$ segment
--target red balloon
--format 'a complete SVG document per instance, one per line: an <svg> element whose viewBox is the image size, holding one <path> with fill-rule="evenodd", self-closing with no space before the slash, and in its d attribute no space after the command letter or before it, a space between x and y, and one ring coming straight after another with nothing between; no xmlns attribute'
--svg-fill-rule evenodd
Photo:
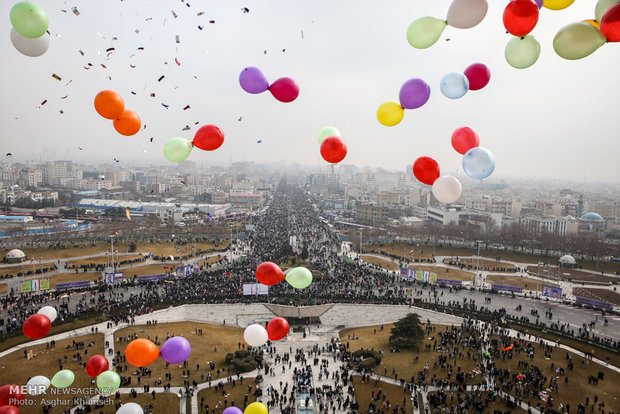
<svg viewBox="0 0 620 414"><path fill-rule="evenodd" d="M96 378L100 374L108 370L109 368L109 363L105 356L101 355L95 355L90 357L87 362L85 367L88 375L92 378Z"/></svg>
<svg viewBox="0 0 620 414"><path fill-rule="evenodd" d="M479 146L480 141L478 133L473 129L469 127L460 127L455 130L452 135L451 139L452 145L457 152L461 154L465 154L469 149Z"/></svg>
<svg viewBox="0 0 620 414"><path fill-rule="evenodd" d="M289 331L289 325L288 321L284 318L280 317L276 317L271 320L268 324L266 328L268 334L269 340L279 340L285 338Z"/></svg>
<svg viewBox="0 0 620 414"><path fill-rule="evenodd" d="M508 3L505 9L503 16L504 25L507 31L513 35L519 37L525 36L533 30L537 23L539 15L539 10L535 1L531 0L513 0Z"/></svg>
<svg viewBox="0 0 620 414"><path fill-rule="evenodd" d="M23 324L22 328L24 335L31 339L39 339L45 336L49 331L51 327L51 323L50 319L46 315L40 314L34 314L27 318Z"/></svg>
<svg viewBox="0 0 620 414"><path fill-rule="evenodd" d="M475 63L466 68L464 72L469 81L469 90L477 90L481 89L487 85L490 79L491 73L487 66L481 63Z"/></svg>
<svg viewBox="0 0 620 414"><path fill-rule="evenodd" d="M433 185L434 181L440 176L440 169L438 163L433 159L427 156L424 156L417 158L413 165L413 172L416 178L421 182L428 185Z"/></svg>
<svg viewBox="0 0 620 414"><path fill-rule="evenodd" d="M609 8L602 18L600 24L600 29L603 34L609 42L620 42L620 3L618 3L613 6Z"/></svg>
<svg viewBox="0 0 620 414"><path fill-rule="evenodd" d="M23 404L25 399L25 395L22 391L21 386L13 384L8 384L0 387L0 407L9 405L14 406L19 406Z"/></svg>
<svg viewBox="0 0 620 414"><path fill-rule="evenodd" d="M214 150L218 148L223 144L224 140L224 135L221 129L214 125L204 125L197 131L193 140L193 145L203 150L210 151Z"/></svg>
<svg viewBox="0 0 620 414"><path fill-rule="evenodd" d="M299 87L293 79L286 77L284 77L277 80L268 87L273 96L278 100L286 103L294 101L298 97L299 93Z"/></svg>
<svg viewBox="0 0 620 414"><path fill-rule="evenodd" d="M12 405L6 405L1 407L0 408L0 414L20 414L20 410L16 407Z"/></svg>
<svg viewBox="0 0 620 414"><path fill-rule="evenodd" d="M258 280L261 284L268 285L274 285L280 282L285 279L285 275L281 269L278 265L272 262L263 262L257 267L256 271L256 275Z"/></svg>
<svg viewBox="0 0 620 414"><path fill-rule="evenodd" d="M333 137L328 137L321 142L320 151L321 155L326 161L330 163L335 164L341 161L346 157L347 151L347 147L343 140L339 137L331 136Z"/></svg>

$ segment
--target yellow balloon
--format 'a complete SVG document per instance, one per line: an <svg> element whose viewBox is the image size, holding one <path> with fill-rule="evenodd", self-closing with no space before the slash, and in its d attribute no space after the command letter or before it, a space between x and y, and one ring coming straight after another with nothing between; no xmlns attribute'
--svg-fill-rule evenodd
<svg viewBox="0 0 620 414"><path fill-rule="evenodd" d="M566 8L570 6L575 0L544 0L543 3L543 7L553 10L561 10Z"/></svg>
<svg viewBox="0 0 620 414"><path fill-rule="evenodd" d="M588 23L592 25L598 29L600 30L600 23L597 21L593 19L590 19L582 21Z"/></svg>
<svg viewBox="0 0 620 414"><path fill-rule="evenodd" d="M377 118L380 123L386 126L394 126L401 122L403 118L404 114L404 110L400 103L395 101L386 101L380 105L377 111Z"/></svg>
<svg viewBox="0 0 620 414"><path fill-rule="evenodd" d="M266 406L262 403L258 402L254 402L250 404L249 404L244 411L244 414L268 414L268 410Z"/></svg>

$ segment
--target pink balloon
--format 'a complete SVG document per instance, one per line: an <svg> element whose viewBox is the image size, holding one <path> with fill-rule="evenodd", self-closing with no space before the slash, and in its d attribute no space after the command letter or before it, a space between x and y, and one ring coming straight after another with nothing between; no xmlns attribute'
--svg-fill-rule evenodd
<svg viewBox="0 0 620 414"><path fill-rule="evenodd" d="M294 101L298 97L299 93L299 87L293 79L287 77L283 77L278 79L268 87L273 96L278 100L286 103Z"/></svg>
<svg viewBox="0 0 620 414"><path fill-rule="evenodd" d="M481 63L474 63L468 67L464 72L469 81L469 90L477 90L481 89L487 85L490 79L491 73L487 66Z"/></svg>

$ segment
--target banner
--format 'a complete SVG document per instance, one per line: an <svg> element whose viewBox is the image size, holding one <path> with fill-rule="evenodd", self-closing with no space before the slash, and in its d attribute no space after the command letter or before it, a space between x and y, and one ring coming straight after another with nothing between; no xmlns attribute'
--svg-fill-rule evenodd
<svg viewBox="0 0 620 414"><path fill-rule="evenodd" d="M522 293L523 292L523 288L514 286L495 284L491 284L491 289L499 291L506 291L518 293Z"/></svg>
<svg viewBox="0 0 620 414"><path fill-rule="evenodd" d="M137 276L137 281L140 282L147 282L160 280L165 279L167 275L165 274L158 274L154 275L149 275Z"/></svg>
<svg viewBox="0 0 620 414"><path fill-rule="evenodd" d="M116 273L105 273L104 276L104 282L107 284L112 284L118 282L122 282L123 280L123 274L122 272L118 272Z"/></svg>
<svg viewBox="0 0 620 414"><path fill-rule="evenodd" d="M50 288L50 286L49 279L40 279L40 290L49 290Z"/></svg>
<svg viewBox="0 0 620 414"><path fill-rule="evenodd" d="M437 278L437 283L442 284L457 286L462 286L462 281L460 280L445 279L441 278Z"/></svg>
<svg viewBox="0 0 620 414"><path fill-rule="evenodd" d="M546 286L548 285L543 285L542 292L542 296L561 298L562 296L562 288L558 287Z"/></svg>
<svg viewBox="0 0 620 414"><path fill-rule="evenodd" d="M177 266L175 270L176 276L179 277L185 277L191 275L193 270L193 265L189 264L191 265L181 266Z"/></svg>
<svg viewBox="0 0 620 414"><path fill-rule="evenodd" d="M414 280L415 275L415 271L412 269L404 268L400 268L400 270L401 278L405 279L409 281Z"/></svg>
<svg viewBox="0 0 620 414"><path fill-rule="evenodd" d="M576 303L589 306L601 308L607 310L613 310L613 304L596 300L588 298L576 296Z"/></svg>
<svg viewBox="0 0 620 414"><path fill-rule="evenodd" d="M26 293L31 292L31 285L30 281L26 281L21 284L21 290L20 288L21 293Z"/></svg>
<svg viewBox="0 0 620 414"><path fill-rule="evenodd" d="M437 275L438 274L434 272L430 272L429 282L430 281L432 283L436 283L438 279Z"/></svg>
<svg viewBox="0 0 620 414"><path fill-rule="evenodd" d="M81 288L90 287L91 282L89 281L80 281L76 282L72 282L66 283L56 284L56 289L58 290L73 289L77 289Z"/></svg>
<svg viewBox="0 0 620 414"><path fill-rule="evenodd" d="M268 295L268 287L269 286L258 283L255 283L251 284L243 284L243 295Z"/></svg>
<svg viewBox="0 0 620 414"><path fill-rule="evenodd" d="M415 274L415 280L420 281L424 280L423 279L423 271L416 271Z"/></svg>

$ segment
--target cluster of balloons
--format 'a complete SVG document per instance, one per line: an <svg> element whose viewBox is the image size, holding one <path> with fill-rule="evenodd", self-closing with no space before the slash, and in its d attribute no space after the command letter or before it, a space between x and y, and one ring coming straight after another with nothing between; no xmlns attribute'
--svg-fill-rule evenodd
<svg viewBox="0 0 620 414"><path fill-rule="evenodd" d="M453 132L451 140L453 148L459 153L463 155L462 164L465 173L471 177L477 179L483 179L491 175L495 168L495 161L493 156L490 151L479 146L480 141L478 133L473 129L469 127L460 127Z"/></svg>
<svg viewBox="0 0 620 414"><path fill-rule="evenodd" d="M410 45L419 49L425 49L435 44L443 32L447 25L457 28L464 29L472 28L481 22L486 15L488 8L487 0L453 0L448 10L446 21L434 17L428 16L422 17L413 21L408 28L407 33L407 39Z"/></svg>
<svg viewBox="0 0 620 414"><path fill-rule="evenodd" d="M37 314L32 315L25 320L22 326L22 330L25 336L31 339L39 339L48 334L51 328L51 324L57 317L57 310L51 306L44 306L39 310Z"/></svg>
<svg viewBox="0 0 620 414"><path fill-rule="evenodd" d="M161 355L162 359L168 363L175 364L184 362L191 355L191 347L188 340L182 337L177 336L168 339L162 346L161 353L155 344L150 340L143 338L136 339L129 343L125 351L126 360L132 365L138 367L144 367L152 363Z"/></svg>
<svg viewBox="0 0 620 414"><path fill-rule="evenodd" d="M404 109L416 109L424 105L428 100L430 96L430 86L423 80L418 78L414 78L406 81L401 87L399 94L399 102L393 101L387 101L381 104L377 111L377 118L380 123L386 126L394 126L401 122L404 116Z"/></svg>
<svg viewBox="0 0 620 414"><path fill-rule="evenodd" d="M10 34L10 39L15 49L26 56L33 57L37 57L43 55L49 48L50 37L47 33L49 24L48 17L44 10L36 4L31 2L19 2L13 6L10 12L10 20L13 27Z"/></svg>
<svg viewBox="0 0 620 414"><path fill-rule="evenodd" d="M246 327L244 331L244 341L253 347L263 346L269 340L275 341L280 340L287 336L289 329L289 323L285 318L279 317L275 317L268 323L266 328L259 324L252 324Z"/></svg>
<svg viewBox="0 0 620 414"><path fill-rule="evenodd" d="M320 152L323 159L327 162L333 164L337 164L345 158L347 154L347 147L341 136L340 132L335 127L327 126L320 130L318 137L320 148Z"/></svg>
<svg viewBox="0 0 620 414"><path fill-rule="evenodd" d="M543 5L543 0L515 0L509 2L504 11L503 18L503 22L506 30L514 36L507 44L505 50L505 59L513 68L522 69L532 66L538 60L540 53L540 44L534 37L529 34L537 24L539 16L539 10ZM560 4L553 4L552 7L560 7Z"/></svg>
<svg viewBox="0 0 620 414"><path fill-rule="evenodd" d="M573 60L581 59L590 55L607 42L620 42L620 0L599 0L596 5L595 10L595 19L586 20L581 22L575 22L561 28L554 37L553 46L557 54L564 59Z"/></svg>
<svg viewBox="0 0 620 414"><path fill-rule="evenodd" d="M116 372L108 370L109 368L109 363L105 356L101 355L94 355L88 359L85 367L88 375L92 378L96 378L96 382L97 386L103 394L110 394L116 391L120 386L121 382L121 378Z"/></svg>
<svg viewBox="0 0 620 414"><path fill-rule="evenodd" d="M276 100L286 103L294 101L299 96L299 87L294 80L288 77L283 77L278 79L270 85L265 76L259 68L250 66L243 69L239 76L239 83L243 90L252 94L258 94L269 90Z"/></svg>
<svg viewBox="0 0 620 414"><path fill-rule="evenodd" d="M141 120L138 114L131 110L125 109L124 100L117 92L110 90L103 90L97 94L94 101L94 105L97 112L104 118L113 120L114 127L119 134L126 136L132 136L141 130Z"/></svg>
<svg viewBox="0 0 620 414"><path fill-rule="evenodd" d="M421 156L414 161L413 168L413 173L418 180L423 183L432 186L432 193L438 201L446 203L452 203L456 201L460 198L462 191L462 187L460 183L455 177L448 175L440 176L440 168L438 163L433 158L426 156Z"/></svg>
<svg viewBox="0 0 620 414"><path fill-rule="evenodd" d="M452 72L445 75L441 80L440 85L440 89L443 95L451 99L458 99L462 97L470 90L478 90L484 88L488 83L490 79L490 71L488 67L481 63L474 63L466 68L465 73Z"/></svg>
<svg viewBox="0 0 620 414"><path fill-rule="evenodd" d="M163 151L164 155L169 161L176 162L184 161L190 154L194 146L195 147L207 151L212 151L217 149L224 143L224 134L220 128L217 125L207 124L198 129L192 142L184 138L176 137L169 140L165 143Z"/></svg>

